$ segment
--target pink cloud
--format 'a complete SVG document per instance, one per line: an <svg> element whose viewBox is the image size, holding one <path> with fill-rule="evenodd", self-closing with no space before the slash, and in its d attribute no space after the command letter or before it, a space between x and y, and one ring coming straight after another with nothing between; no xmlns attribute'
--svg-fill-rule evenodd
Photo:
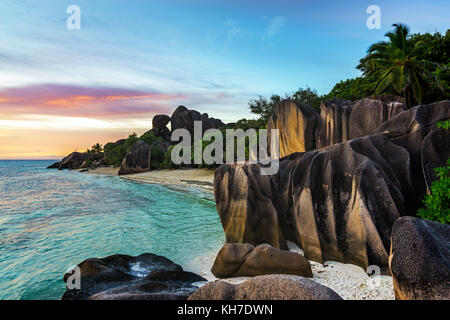
<svg viewBox="0 0 450 320"><path fill-rule="evenodd" d="M98 118L107 118L119 116L133 116L162 113L170 114L175 107L188 97L179 93L165 93L119 88L87 87L68 85L50 85L36 85L17 88L11 88L0 90L0 114L5 115L32 114L39 114L65 116L82 116Z"/></svg>

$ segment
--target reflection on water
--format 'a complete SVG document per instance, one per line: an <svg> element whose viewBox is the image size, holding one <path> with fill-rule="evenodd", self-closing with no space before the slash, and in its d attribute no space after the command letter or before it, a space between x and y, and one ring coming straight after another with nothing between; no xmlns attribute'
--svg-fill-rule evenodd
<svg viewBox="0 0 450 320"><path fill-rule="evenodd" d="M189 271L202 272L211 267L199 261L217 251L225 240L212 196L197 190L175 191L161 186L135 183L115 177L82 174L75 172L44 169L52 161L0 161L0 299L59 299L65 290L62 276L67 269L89 257L103 257L117 253L135 255L148 252L164 255Z"/></svg>

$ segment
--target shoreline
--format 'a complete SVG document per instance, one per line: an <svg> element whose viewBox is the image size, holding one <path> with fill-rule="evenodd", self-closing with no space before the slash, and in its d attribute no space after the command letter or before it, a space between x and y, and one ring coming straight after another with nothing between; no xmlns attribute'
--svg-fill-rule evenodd
<svg viewBox="0 0 450 320"><path fill-rule="evenodd" d="M167 169L150 171L146 172L119 176L118 174L119 168L111 167L102 167L96 169L80 172L82 173L103 175L112 176L117 176L122 179L135 182L163 185L163 186L189 187L196 188L211 194L213 193L214 170L208 169L183 169L171 170Z"/></svg>
<svg viewBox="0 0 450 320"><path fill-rule="evenodd" d="M309 260L313 273L313 280L334 290L345 300L391 300L395 299L393 290L392 277L383 275L378 277L372 278L367 275L364 270L357 266L331 261L321 264L315 261ZM162 185L168 187L173 187L184 188L193 187L212 194L213 192L214 170L206 169L185 169L169 170L165 169L121 176L119 177L125 180L137 182ZM213 251L201 256L195 257L192 262L187 268L188 270L199 274L209 281L223 280L235 284L245 281L249 277L242 277L219 279L214 276L210 270L214 262L216 255ZM83 173L114 176L118 175L119 168L107 167L102 167L97 169L81 172ZM288 241L289 250L304 255L302 250L293 243Z"/></svg>

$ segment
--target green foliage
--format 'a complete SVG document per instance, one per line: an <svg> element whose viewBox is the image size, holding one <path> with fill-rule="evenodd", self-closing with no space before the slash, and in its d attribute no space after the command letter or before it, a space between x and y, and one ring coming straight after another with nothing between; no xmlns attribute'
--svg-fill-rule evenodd
<svg viewBox="0 0 450 320"><path fill-rule="evenodd" d="M157 141L162 141L164 140L160 137L156 137L153 132L149 131L145 133L138 139L145 142L150 145Z"/></svg>
<svg viewBox="0 0 450 320"><path fill-rule="evenodd" d="M282 100L281 96L277 95L273 95L269 98L267 98L260 96L256 99L251 99L249 102L250 111L260 117L257 121L266 124L273 113L275 108L276 104ZM297 101L295 102L303 103L315 108L320 109L320 103L324 100L324 96L318 95L316 91L308 87L306 89L300 88L296 91L290 94L286 93L283 99L289 99ZM260 124L258 128L262 128Z"/></svg>
<svg viewBox="0 0 450 320"><path fill-rule="evenodd" d="M370 96L372 93L371 86L371 82L367 78L361 77L357 77L359 78L344 80L346 81L341 81L337 84L334 87L330 92L330 93L325 96L326 99L331 99L335 97L337 98L354 101Z"/></svg>
<svg viewBox="0 0 450 320"><path fill-rule="evenodd" d="M267 99L267 98L260 96L256 99L251 99L249 102L250 111L255 114L260 116L260 119L266 123L274 112L274 109L277 103L281 101L281 97L278 95L272 95L271 97Z"/></svg>
<svg viewBox="0 0 450 320"><path fill-rule="evenodd" d="M361 59L357 68L363 72L363 77L373 82L372 86L373 94L388 93L403 96L409 108L414 105L423 103L430 98L427 93L438 90L443 92L441 80L437 76L438 72L442 73L445 68L442 64L448 64L448 56L443 58L445 61L437 57L434 52L430 51L430 46L443 54L447 49L444 43L434 44L435 40L439 42L437 38L441 38L441 35L411 35L407 26L402 24L393 24L394 30L385 34L389 41L380 41L370 46L367 56ZM434 99L440 99L434 96ZM447 32L446 37L450 34Z"/></svg>
<svg viewBox="0 0 450 320"><path fill-rule="evenodd" d="M91 147L91 152L95 154L97 154L103 152L104 149L103 148L101 144L97 143Z"/></svg>
<svg viewBox="0 0 450 320"><path fill-rule="evenodd" d="M315 90L308 87L306 89L300 88L290 96L290 98L298 102L300 102L308 105L317 109L320 109L320 105L324 98L323 96L318 95L316 90Z"/></svg>
<svg viewBox="0 0 450 320"><path fill-rule="evenodd" d="M268 123L261 118L259 119L247 119L243 118L243 119L238 120L236 124L233 129L241 129L245 131L249 129L253 129L257 130L260 129L265 129L266 127L266 123Z"/></svg>
<svg viewBox="0 0 450 320"><path fill-rule="evenodd" d="M182 166L173 164L172 160L171 159L171 154L173 150L174 146L172 144L169 149L164 155L161 167L165 169L178 169Z"/></svg>
<svg viewBox="0 0 450 320"><path fill-rule="evenodd" d="M436 221L446 224L450 224L450 159L448 159L446 166L434 169L437 177L437 178L433 183L430 189L430 194L425 196L423 202L426 207L419 209L418 214L419 218L426 219Z"/></svg>
<svg viewBox="0 0 450 320"><path fill-rule="evenodd" d="M437 129L438 128L442 128L448 130L450 129L450 120L445 120L447 121L441 121L436 124Z"/></svg>
<svg viewBox="0 0 450 320"><path fill-rule="evenodd" d="M116 166L120 166L125 155L131 150L135 143L139 141L139 139L135 133L134 133L128 137L124 143L118 146L114 146L114 143L108 143L104 146L105 158L105 164L110 165Z"/></svg>

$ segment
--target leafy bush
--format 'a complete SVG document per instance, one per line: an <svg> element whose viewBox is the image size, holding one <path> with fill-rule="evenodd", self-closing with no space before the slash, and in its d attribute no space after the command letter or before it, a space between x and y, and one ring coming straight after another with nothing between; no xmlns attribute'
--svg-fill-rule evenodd
<svg viewBox="0 0 450 320"><path fill-rule="evenodd" d="M437 178L432 184L429 195L426 195L423 201L426 208L420 208L417 215L423 219L434 220L446 224L450 224L450 159L448 159L446 166L434 169L437 177Z"/></svg>
<svg viewBox="0 0 450 320"><path fill-rule="evenodd" d="M436 126L438 128L442 128L447 130L450 129L450 120L445 120L447 121L442 121L437 123Z"/></svg>

